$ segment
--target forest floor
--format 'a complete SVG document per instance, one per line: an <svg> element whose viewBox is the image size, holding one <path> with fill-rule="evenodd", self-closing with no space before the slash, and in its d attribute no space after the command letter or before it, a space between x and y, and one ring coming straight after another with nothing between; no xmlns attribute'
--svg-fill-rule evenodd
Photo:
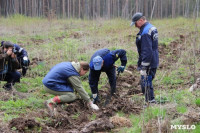
<svg viewBox="0 0 200 133"><path fill-rule="evenodd" d="M200 89L193 92L188 92L189 88L196 80L200 75L199 68L200 41L198 37L200 34L200 29L199 20L195 23L183 18L159 20L151 21L158 28L159 34L159 50L160 64L154 82L155 94L158 104L151 104L144 108L145 101L140 88L140 76L137 70L137 50L135 44L135 39L138 29L129 27L129 21L120 19L112 20L87 21L75 20L55 20L49 21L45 19L29 18L21 16L15 16L12 18L0 20L0 40L11 41L17 43L28 51L31 62L30 68L26 76L21 78L21 82L15 85L16 90L10 91L6 91L0 87L0 132L10 133L11 132L35 132L58 133L62 132L75 133L110 132L146 132L150 133L159 132L164 132L168 133L173 132L191 132L198 133L200 130L199 122L200 124ZM96 50L102 48L108 48L112 50L122 48L127 51L128 63L126 69L134 74L124 73L119 75L117 79L117 92L108 105L104 106L105 101L109 90L109 85L106 75L102 73L99 83L100 104L99 102L100 111L92 111L83 100L79 99L72 103L64 104L58 104L56 107L59 113L57 117L51 117L48 110L44 104L45 100L54 97L43 90L42 79L52 66L63 61L74 61L84 60L89 61L91 56ZM171 125L187 125L191 127L195 126L195 129L171 129ZM87 75L82 77L83 85L87 92L91 95L89 87ZM120 60L115 64L120 66ZM1 82L1 87L5 83Z"/></svg>

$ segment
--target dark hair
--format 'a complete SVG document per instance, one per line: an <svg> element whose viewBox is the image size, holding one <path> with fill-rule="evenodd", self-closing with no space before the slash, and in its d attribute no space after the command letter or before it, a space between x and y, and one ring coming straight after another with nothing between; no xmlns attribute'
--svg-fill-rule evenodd
<svg viewBox="0 0 200 133"><path fill-rule="evenodd" d="M81 61L80 63L80 67L84 69L82 70L88 71L89 69L89 64L87 62Z"/></svg>
<svg viewBox="0 0 200 133"><path fill-rule="evenodd" d="M9 41L4 41L3 44L4 49L5 48L14 47L14 44Z"/></svg>

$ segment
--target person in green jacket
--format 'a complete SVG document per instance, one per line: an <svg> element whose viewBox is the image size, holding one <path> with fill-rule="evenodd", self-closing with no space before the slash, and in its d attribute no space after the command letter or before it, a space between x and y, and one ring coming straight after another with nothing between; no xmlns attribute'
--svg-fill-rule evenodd
<svg viewBox="0 0 200 133"><path fill-rule="evenodd" d="M74 90L77 91L83 100L87 101L87 102L91 108L95 110L99 110L99 107L91 101L89 96L88 94L83 87L81 82L80 77L81 76L85 75L89 70L89 64L85 62L61 62L53 67L47 74L44 78L43 81L44 86L45 84L45 89L47 92L56 96L46 101L46 105L49 109L52 116L54 115L55 116L57 112L55 107L54 106L55 104L62 103L67 103L72 102L77 99L76 95L74 94Z"/></svg>

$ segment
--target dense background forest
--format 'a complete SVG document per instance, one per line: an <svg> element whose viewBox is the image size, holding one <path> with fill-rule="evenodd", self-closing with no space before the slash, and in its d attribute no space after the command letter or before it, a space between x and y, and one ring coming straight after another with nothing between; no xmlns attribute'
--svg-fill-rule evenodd
<svg viewBox="0 0 200 133"><path fill-rule="evenodd" d="M193 17L198 18L199 11L199 7L200 3L199 0L0 0L0 17L2 16L7 17L14 14L21 14L27 16L35 17L62 18L73 18L90 19L105 18L107 19L119 17L126 18L131 18L132 14L136 12L143 12L146 17L151 18L167 18L169 17L174 18L178 16L189 17Z"/></svg>

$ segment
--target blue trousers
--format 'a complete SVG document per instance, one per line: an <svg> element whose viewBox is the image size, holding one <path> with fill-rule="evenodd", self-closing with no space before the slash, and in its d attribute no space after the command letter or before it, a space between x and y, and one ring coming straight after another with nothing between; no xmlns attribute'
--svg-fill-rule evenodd
<svg viewBox="0 0 200 133"><path fill-rule="evenodd" d="M20 80L21 74L17 71L13 71L15 72L9 72L5 74L0 75L0 80L3 81L7 81L7 83L11 83L14 84L16 82L20 82Z"/></svg>
<svg viewBox="0 0 200 133"><path fill-rule="evenodd" d="M156 72L156 68L152 68L148 70L147 71L147 76L141 76L141 85L142 93L145 94L145 99L147 102L154 99L154 93L153 86L152 82L155 76Z"/></svg>
<svg viewBox="0 0 200 133"><path fill-rule="evenodd" d="M116 89L116 71L114 66L112 67L111 68L107 70L103 70L97 71L90 69L89 80L90 87L93 94L98 93L98 83L101 72L105 72L109 80L109 82L111 89L111 93L115 93Z"/></svg>

